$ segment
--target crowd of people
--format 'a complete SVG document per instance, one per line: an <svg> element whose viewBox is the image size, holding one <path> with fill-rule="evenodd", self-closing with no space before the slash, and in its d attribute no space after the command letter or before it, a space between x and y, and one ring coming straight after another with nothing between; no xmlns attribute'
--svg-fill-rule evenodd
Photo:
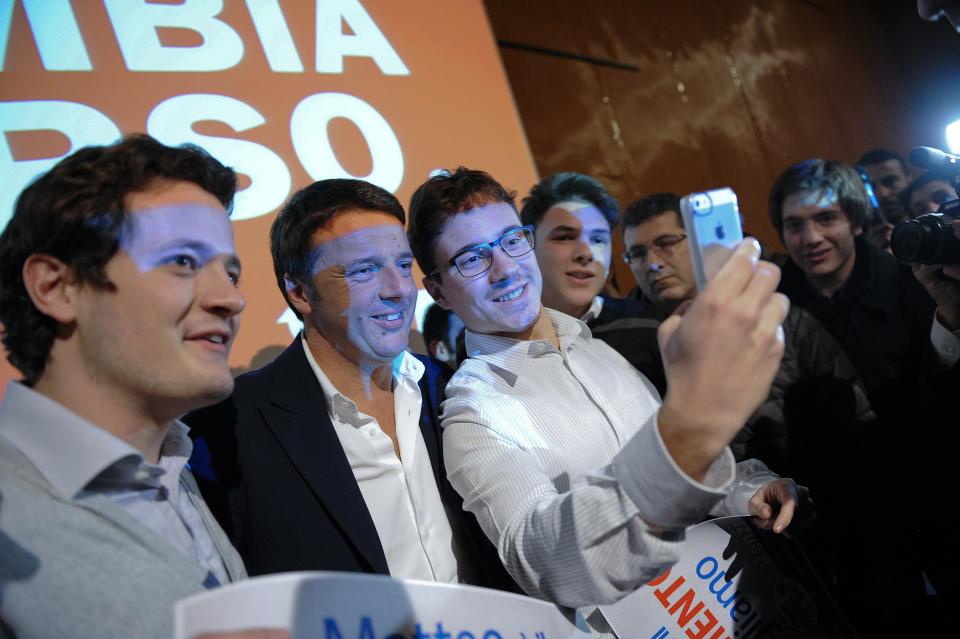
<svg viewBox="0 0 960 639"><path fill-rule="evenodd" d="M908 181L908 166L895 152L871 151L860 160L879 201L875 207L856 168L815 158L788 167L771 187L768 212L788 254L770 262L754 239L744 240L702 291L696 285L677 194L657 192L622 207L592 176L565 172L544 177L520 201L488 172L462 167L436 174L418 188L406 209L390 192L358 179L323 179L296 192L278 214L268 237L279 292L305 328L272 362L232 379L227 361L245 302L228 213L237 185L235 173L197 147L170 147L138 134L111 146L83 148L25 188L0 239L0 319L7 356L24 378L9 385L0 408L0 637L171 637L176 600L251 575L306 570L363 572L445 583L467 583L523 593L578 611L597 637L614 635L601 610L652 580L678 559L687 528L717 514L751 516L758 527L797 538L843 611L864 637L937 619L955 594L942 503L948 478L951 406L960 355L960 266L905 265L889 254L890 226L956 198L955 176L926 173ZM432 358L407 350L417 294L415 262L435 303L422 327ZM620 297L609 287L614 235L620 235L637 288ZM249 629L238 637L283 636L269 629Z"/></svg>

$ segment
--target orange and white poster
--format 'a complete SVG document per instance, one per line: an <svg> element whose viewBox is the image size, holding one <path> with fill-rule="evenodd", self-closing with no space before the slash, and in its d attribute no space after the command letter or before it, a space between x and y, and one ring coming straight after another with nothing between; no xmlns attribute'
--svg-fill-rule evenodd
<svg viewBox="0 0 960 639"><path fill-rule="evenodd" d="M144 131L168 144L195 143L241 173L241 187L232 213L237 245L244 267L242 289L248 301L230 363L237 368L249 368L259 354L289 343L292 335L283 317L286 306L273 278L267 237L275 213L292 193L317 179L356 176L393 191L406 206L414 189L436 169L464 165L489 171L508 187L525 193L537 176L481 0L0 0L0 229L6 225L17 195L33 178L82 145L112 143L124 133ZM16 372L5 362L0 378L13 378Z"/></svg>

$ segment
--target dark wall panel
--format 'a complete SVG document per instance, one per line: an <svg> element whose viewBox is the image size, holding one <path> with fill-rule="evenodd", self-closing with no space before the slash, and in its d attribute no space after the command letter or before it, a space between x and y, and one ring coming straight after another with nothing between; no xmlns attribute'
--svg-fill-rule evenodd
<svg viewBox="0 0 960 639"><path fill-rule="evenodd" d="M813 155L852 161L868 148L882 144L906 152L922 128L909 118L919 83L910 71L916 66L915 44L934 31L943 51L955 51L960 63L960 40L943 25L928 25L910 12L869 1L736 0L708 1L678 0L616 1L532 0L520 3L503 0L485 2L540 175L562 170L580 171L600 178L623 203L655 191L673 190L683 193L727 184L737 190L748 231L775 249L780 245L767 216L766 197L773 180L786 166ZM615 258L617 285L624 292L633 286L629 271Z"/></svg>

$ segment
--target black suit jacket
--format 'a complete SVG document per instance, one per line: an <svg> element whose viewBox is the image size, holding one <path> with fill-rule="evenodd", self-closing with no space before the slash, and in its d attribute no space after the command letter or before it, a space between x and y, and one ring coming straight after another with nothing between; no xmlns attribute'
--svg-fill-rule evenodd
<svg viewBox="0 0 960 639"><path fill-rule="evenodd" d="M328 414L325 397L297 338L278 358L261 369L239 376L232 396L216 405L185 416L196 445L190 464L206 501L242 556L250 575L303 570L326 570L390 574L379 536ZM462 511L462 501L447 481L441 450L441 431L438 416L449 371L433 359L417 356L426 368L420 383L422 403L420 426L441 497L445 503L455 538L459 541L469 571L480 585L515 590L491 545L482 534L473 516Z"/></svg>

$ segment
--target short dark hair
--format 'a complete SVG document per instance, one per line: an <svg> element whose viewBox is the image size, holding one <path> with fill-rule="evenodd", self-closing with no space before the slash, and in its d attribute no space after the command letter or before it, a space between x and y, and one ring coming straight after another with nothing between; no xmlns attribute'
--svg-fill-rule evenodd
<svg viewBox="0 0 960 639"><path fill-rule="evenodd" d="M426 345L429 351L431 342L436 341L444 343L451 351L455 350L456 345L448 342L448 333L452 311L444 308L435 303L429 306L425 314L423 323L422 332Z"/></svg>
<svg viewBox="0 0 960 639"><path fill-rule="evenodd" d="M453 173L444 171L432 177L419 187L412 196L409 211L410 221L407 232L412 251L425 275L432 275L436 269L434 254L435 242L447 220L456 214L494 202L507 203L516 210L514 202L516 192L507 190L489 174L483 171L470 169L460 166Z"/></svg>
<svg viewBox="0 0 960 639"><path fill-rule="evenodd" d="M621 221L623 230L638 226L653 218L672 211L676 215L679 225L683 225L679 204L681 196L672 192L665 192L661 193L655 193L641 198L628 205L624 210Z"/></svg>
<svg viewBox="0 0 960 639"><path fill-rule="evenodd" d="M23 264L31 254L46 254L64 262L77 282L106 290L115 290L103 269L119 249L118 235L128 211L126 202L129 195L150 190L152 181L159 179L191 182L213 195L230 211L237 184L236 174L200 148L192 145L169 147L146 135L131 135L112 145L84 147L65 158L38 178L19 195L10 221L0 238L0 320L6 328L2 339L10 363L21 371L27 384L33 385L44 372L58 327L56 321L35 308L26 290L22 275Z"/></svg>
<svg viewBox="0 0 960 639"><path fill-rule="evenodd" d="M377 211L396 217L403 225L406 221L403 207L394 195L380 187L362 180L337 178L317 181L294 194L278 214L270 229L270 246L276 280L285 300L298 319L303 318L290 302L285 281L287 277L313 291L312 268L313 237L317 230L323 226L337 213L352 211Z"/></svg>
<svg viewBox="0 0 960 639"><path fill-rule="evenodd" d="M803 161L789 167L776 180L769 195L768 204L770 218L781 239L783 238L783 202L788 196L801 192L829 189L836 194L840 208L844 212L854 229L865 229L869 226L871 218L871 206L862 180L857 171L848 165L838 161L827 161L817 158Z"/></svg>
<svg viewBox="0 0 960 639"><path fill-rule="evenodd" d="M865 166L878 164L892 159L898 161L904 173L907 174L907 165L905 159L898 153L889 149L875 148L864 153L857 162L858 165Z"/></svg>
<svg viewBox="0 0 960 639"><path fill-rule="evenodd" d="M940 171L932 170L925 172L914 180L899 194L900 202L906 208L908 217L914 217L913 211L910 205L912 195L915 191L932 182L937 181L942 181L956 188L954 180L954 176Z"/></svg>
<svg viewBox="0 0 960 639"><path fill-rule="evenodd" d="M548 210L559 203L573 201L592 205L598 209L608 222L611 230L616 226L619 215L619 206L617 201L598 180L583 174L572 172L560 172L548 176L532 187L528 195L523 199L520 213L522 224L536 226Z"/></svg>

